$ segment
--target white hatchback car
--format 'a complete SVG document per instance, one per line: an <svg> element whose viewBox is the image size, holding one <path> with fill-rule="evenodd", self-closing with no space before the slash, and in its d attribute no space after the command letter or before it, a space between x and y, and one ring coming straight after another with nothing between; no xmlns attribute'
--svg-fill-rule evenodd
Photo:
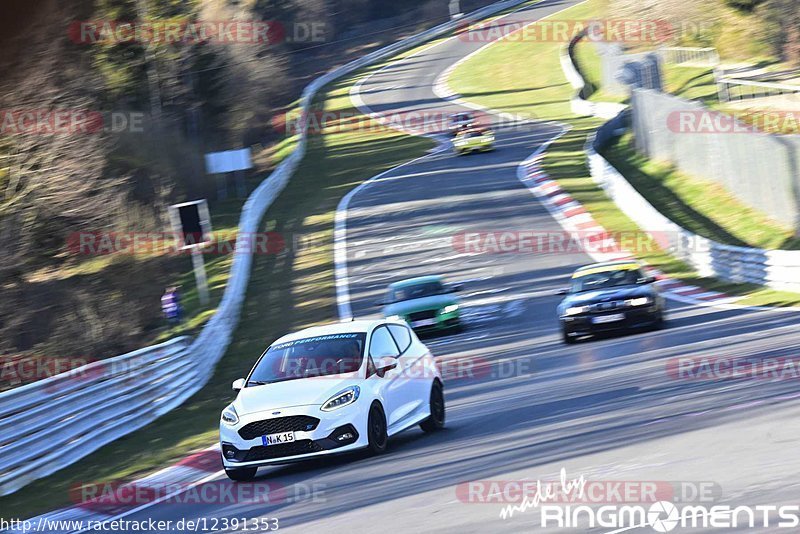
<svg viewBox="0 0 800 534"><path fill-rule="evenodd" d="M226 473L231 480L243 481L253 479L259 466L291 462L364 448L375 454L386 450L388 437L418 424L427 432L442 429L445 421L445 408L441 375L429 350L404 322L383 319L346 322L308 329L279 338L260 357L247 378L235 381L232 388L238 392L235 401L222 412L220 427L221 452Z"/></svg>

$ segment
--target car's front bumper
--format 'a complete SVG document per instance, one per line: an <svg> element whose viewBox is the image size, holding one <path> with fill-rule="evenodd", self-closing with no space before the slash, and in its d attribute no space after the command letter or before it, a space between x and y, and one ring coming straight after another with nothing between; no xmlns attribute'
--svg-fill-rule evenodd
<svg viewBox="0 0 800 534"><path fill-rule="evenodd" d="M585 314L574 316L564 316L560 317L562 328L565 333L572 336L590 335L605 332L651 327L659 323L662 317L662 309L656 305L639 308L629 308L623 311L616 311L612 313ZM593 318L619 314L624 314L624 319L616 321L596 323Z"/></svg>
<svg viewBox="0 0 800 534"><path fill-rule="evenodd" d="M491 142L487 142L478 144L454 146L455 149L458 154L464 154L472 152L485 152L490 151L494 149L494 144Z"/></svg>
<svg viewBox="0 0 800 534"><path fill-rule="evenodd" d="M446 313L437 313L436 316L432 318L433 323L429 324L423 324L427 321L422 320L422 322L413 320L409 317L405 317L404 319L412 328L416 332L424 332L448 330L460 326L460 313L458 309L457 311Z"/></svg>
<svg viewBox="0 0 800 534"><path fill-rule="evenodd" d="M302 406L280 409L280 415L274 415L272 410L241 416L238 425L230 426L223 423L220 426L220 440L224 467L230 469L271 465L299 461L315 457L341 453L366 447L368 443L366 429L367 413L365 412L367 403L357 401L351 405L329 412L320 411L319 406ZM238 430L251 423L279 418L286 418L298 415L308 416L319 420L314 429L309 431L295 430L295 441L276 445L265 445L260 435L250 439L243 439ZM353 433L353 438L339 440L340 435Z"/></svg>

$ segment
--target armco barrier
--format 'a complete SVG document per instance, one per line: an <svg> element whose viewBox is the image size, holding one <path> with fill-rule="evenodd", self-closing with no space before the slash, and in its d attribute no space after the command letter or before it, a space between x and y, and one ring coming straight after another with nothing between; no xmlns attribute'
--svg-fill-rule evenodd
<svg viewBox="0 0 800 534"><path fill-rule="evenodd" d="M252 255L248 253L235 254L228 283L217 311L194 341L180 338L111 359L93 363L75 370L5 392L0 395L0 496L12 493L31 482L72 464L106 444L144 426L182 403L202 388L210 378L216 363L226 351L238 321L250 274ZM317 92L331 81L444 34L470 21L479 20L503 10L520 5L527 0L504 0L485 7L456 20L450 21L378 50L326 73L306 86L301 97L301 108L306 115ZM258 187L245 202L239 222L239 239L245 240L256 231L265 212L285 186L305 154L307 125L303 124L295 150ZM236 250L248 250L245 242L237 243Z"/></svg>
<svg viewBox="0 0 800 534"><path fill-rule="evenodd" d="M671 254L692 266L700 275L733 282L763 285L776 289L800 292L800 251L766 250L722 244L695 234L681 227L663 215L644 198L597 150L607 140L616 136L626 120L625 114L618 110L614 117L588 138L585 148L592 178L627 216L633 220L643 230L654 236ZM562 51L561 62L565 74L574 88L581 89L584 85L583 79L572 59L571 53L580 36ZM579 91L572 100L573 112L580 115L590 114L605 117L597 111L597 103L586 103Z"/></svg>
<svg viewBox="0 0 800 534"><path fill-rule="evenodd" d="M608 119L615 117L627 107L623 104L603 102L593 102L585 99L584 93L586 85L584 79L577 69L574 57L574 49L580 39L586 36L588 30L584 30L571 39L570 43L561 50L560 55L560 61L562 69L570 84L576 92L571 98L570 103L572 112L581 116L595 116Z"/></svg>
<svg viewBox="0 0 800 534"><path fill-rule="evenodd" d="M587 140L586 149L592 179L600 185L617 206L643 230L660 239L669 239L669 252L690 265L702 276L716 278L733 282L758 284L781 290L800 292L800 251L767 250L722 244L697 235L679 226L664 216L655 208L606 160L595 149L595 133ZM600 128L614 128L608 124Z"/></svg>

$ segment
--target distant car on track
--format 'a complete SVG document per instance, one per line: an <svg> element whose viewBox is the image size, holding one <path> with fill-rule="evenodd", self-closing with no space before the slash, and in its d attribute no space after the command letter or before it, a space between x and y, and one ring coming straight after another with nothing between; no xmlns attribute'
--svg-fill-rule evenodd
<svg viewBox="0 0 800 534"><path fill-rule="evenodd" d="M493 131L489 129L470 128L459 131L453 139L453 147L458 155L479 152L484 152L494 150L495 137Z"/></svg>
<svg viewBox="0 0 800 534"><path fill-rule="evenodd" d="M558 306L558 314L564 343L574 343L578 337L608 331L646 327L659 328L663 325L665 305L663 297L654 285L655 279L645 274L640 264L630 261L591 264L576 270L572 276L571 287L559 291L566 296Z"/></svg>
<svg viewBox="0 0 800 534"><path fill-rule="evenodd" d="M388 437L418 424L427 433L444 427L445 411L442 379L430 351L404 322L385 320L361 320L311 328L279 338L264 352L246 378L233 382L233 389L238 392L236 399L221 413L220 440L224 468L228 477L237 481L252 480L259 466L291 462L358 449L366 449L375 454L386 451Z"/></svg>
<svg viewBox="0 0 800 534"><path fill-rule="evenodd" d="M455 133L462 129L472 127L476 121L474 114L467 112L459 112L451 115L448 127L451 132Z"/></svg>
<svg viewBox="0 0 800 534"><path fill-rule="evenodd" d="M383 314L386 318L404 320L414 329L418 331L433 331L456 330L461 328L460 313L460 302L455 293L460 290L460 286L446 285L441 276L431 275L402 280L389 285L385 298L377 304L383 307Z"/></svg>

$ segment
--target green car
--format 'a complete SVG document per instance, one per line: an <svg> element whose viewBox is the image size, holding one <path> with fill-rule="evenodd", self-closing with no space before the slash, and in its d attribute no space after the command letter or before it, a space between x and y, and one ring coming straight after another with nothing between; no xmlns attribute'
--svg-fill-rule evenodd
<svg viewBox="0 0 800 534"><path fill-rule="evenodd" d="M391 284L388 288L385 299L378 302L385 317L403 319L416 331L460 330L461 326L460 319L459 299L454 293L460 290L460 286L445 285L441 276L436 275L413 278L399 281Z"/></svg>

